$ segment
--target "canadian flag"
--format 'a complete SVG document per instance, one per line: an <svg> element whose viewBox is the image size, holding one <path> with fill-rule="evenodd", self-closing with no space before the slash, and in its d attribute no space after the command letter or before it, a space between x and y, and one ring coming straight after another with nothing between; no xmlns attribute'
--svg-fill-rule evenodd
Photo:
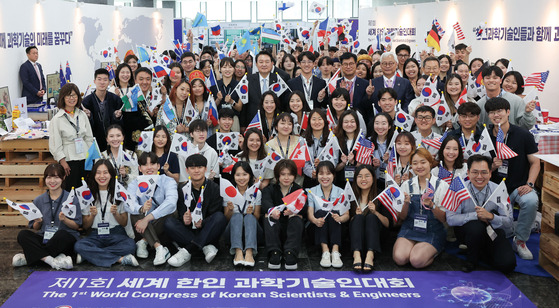
<svg viewBox="0 0 559 308"><path fill-rule="evenodd" d="M282 198L282 200L288 209L294 214L298 214L305 204L307 199L307 197L303 189L300 189Z"/></svg>
<svg viewBox="0 0 559 308"><path fill-rule="evenodd" d="M328 83L328 86L329 94L333 94L332 93L337 87L337 82L339 78L340 73L340 69L338 69L335 74L331 77Z"/></svg>
<svg viewBox="0 0 559 308"><path fill-rule="evenodd" d="M298 174L301 175L302 173L302 169L307 161L311 161L311 158L308 149L308 147L304 138L301 138L299 142L293 152L290 156L289 159L293 160L296 164L298 168Z"/></svg>

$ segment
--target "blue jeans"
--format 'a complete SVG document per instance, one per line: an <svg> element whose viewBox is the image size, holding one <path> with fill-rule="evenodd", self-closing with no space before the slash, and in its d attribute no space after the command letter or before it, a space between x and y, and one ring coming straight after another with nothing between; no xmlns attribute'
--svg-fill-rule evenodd
<svg viewBox="0 0 559 308"><path fill-rule="evenodd" d="M135 252L136 246L134 240L127 236L125 229L121 226L115 226L110 231L110 235L103 237L99 237L97 234L97 229L93 229L91 235L76 242L74 248L75 252L81 255L84 259L97 266L104 267L110 267L122 257Z"/></svg>
<svg viewBox="0 0 559 308"><path fill-rule="evenodd" d="M231 249L232 253L237 249L241 249L246 250L247 249L252 249L255 256L257 253L257 228L258 222L254 215L248 214L244 216L240 213L234 213L230 220L230 227ZM244 249L243 248L243 227L244 229Z"/></svg>
<svg viewBox="0 0 559 308"><path fill-rule="evenodd" d="M517 188L510 194L511 204L518 203L520 207L520 209L514 234L518 240L524 241L528 240L530 235L532 226L535 220L536 214L538 207L538 196L534 190L522 196L520 196Z"/></svg>

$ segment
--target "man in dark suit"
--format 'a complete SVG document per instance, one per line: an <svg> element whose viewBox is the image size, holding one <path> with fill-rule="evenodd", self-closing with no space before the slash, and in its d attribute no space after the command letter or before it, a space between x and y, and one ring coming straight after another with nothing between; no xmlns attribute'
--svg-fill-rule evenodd
<svg viewBox="0 0 559 308"><path fill-rule="evenodd" d="M24 62L20 67L19 75L23 85L21 97L27 97L27 104L42 102L45 93L46 85L42 67L37 61L38 59L38 50L36 46L31 46L25 49L29 61Z"/></svg>
<svg viewBox="0 0 559 308"><path fill-rule="evenodd" d="M347 52L340 56L341 66L343 77L337 80L337 87L342 87L347 89L350 94L351 106L352 108L356 108L362 115L366 123L374 116L374 113L372 105L371 96L374 91L370 82L356 76L357 55Z"/></svg>
<svg viewBox="0 0 559 308"><path fill-rule="evenodd" d="M308 104L311 109L318 108L327 108L326 89L326 82L322 79L312 75L313 65L316 58L312 52L307 51L301 53L298 58L302 72L300 76L289 80L287 83L291 91L299 91L304 93ZM284 101L284 106L287 106L288 102Z"/></svg>
<svg viewBox="0 0 559 308"><path fill-rule="evenodd" d="M381 56L380 60L383 76L375 78L372 83L374 87L375 92L372 96L374 107L380 110L378 103L378 91L383 88L390 87L394 89L398 95L398 100L403 110L408 112L408 106L411 100L415 99L415 94L412 86L408 79L396 76L397 63L397 55L393 52L386 52Z"/></svg>
<svg viewBox="0 0 559 308"><path fill-rule="evenodd" d="M442 95L442 91L444 91L444 84L439 77L440 71L440 63L438 59L438 58L430 56L425 59L422 64L423 68L423 74L431 76L431 82L436 82L436 88L438 92Z"/></svg>
<svg viewBox="0 0 559 308"><path fill-rule="evenodd" d="M100 151L104 151L107 147L107 142L105 141L106 131L110 125L115 124L123 125L121 108L123 104L121 98L107 90L109 83L109 72L103 68L95 70L94 77L94 81L96 88L94 92L84 98L82 104L86 113L89 118L94 137L96 138Z"/></svg>
<svg viewBox="0 0 559 308"><path fill-rule="evenodd" d="M272 70L274 66L274 61L272 55L267 51L263 49L256 57L256 64L259 72L253 74L249 74L247 79L248 81L248 103L244 105L241 114L240 122L241 132L245 129L256 114L261 102L262 93L266 92L272 84L276 83L278 79L278 74L284 81L288 79L288 76L283 77L284 72L277 69L272 74Z"/></svg>

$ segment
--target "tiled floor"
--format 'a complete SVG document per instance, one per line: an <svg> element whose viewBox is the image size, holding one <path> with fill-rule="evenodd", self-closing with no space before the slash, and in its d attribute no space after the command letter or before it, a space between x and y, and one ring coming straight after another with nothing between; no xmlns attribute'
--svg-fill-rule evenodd
<svg viewBox="0 0 559 308"><path fill-rule="evenodd" d="M257 262L254 269L237 268L232 265L232 256L222 248L211 265L206 263L202 254L195 254L190 262L177 269L167 265L156 267L152 264L153 252L148 260L141 260L139 269L122 266L114 266L109 269L104 269L85 264L79 265L75 268L83 271L96 270L94 271L105 270L117 271L122 270L165 271L243 271L247 270L262 271L268 270L265 255L260 253L256 258ZM0 278L0 303L4 303L34 270L49 270L49 267L23 267L14 269L11 265L12 255L22 251L15 239L20 228L0 228L0 270L2 274ZM511 273L506 276L535 304L539 307L557 308L559 304L559 282L552 278L537 277L516 273ZM310 247L301 251L298 266L300 271L312 271L335 270L321 268L319 264L321 254L319 247ZM460 271L460 258L443 252L427 270L434 271ZM375 262L376 270L385 271L407 270L412 271L416 270L410 266L402 267L397 266L391 259L391 247L383 247L386 253L376 256ZM349 252L342 251L344 264L343 270L351 270L351 256ZM483 275L482 270L478 274Z"/></svg>

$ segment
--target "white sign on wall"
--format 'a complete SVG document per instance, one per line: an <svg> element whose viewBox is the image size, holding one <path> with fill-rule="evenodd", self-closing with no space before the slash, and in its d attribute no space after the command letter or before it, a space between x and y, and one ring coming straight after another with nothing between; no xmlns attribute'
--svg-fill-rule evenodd
<svg viewBox="0 0 559 308"><path fill-rule="evenodd" d="M509 65L526 77L532 73L551 71L543 92L540 96L543 108L550 109L551 116L559 116L559 104L554 103L559 94L559 61L555 60L559 52L559 1L538 1L534 2L519 0L469 0L461 1L435 2L411 5L381 6L374 8L360 8L359 23L360 35L366 34L370 38L382 29L396 29L398 34L394 40L394 47L403 42L410 45L413 51L428 50L425 39L435 17L446 32L440 42L441 50L437 55L448 53L447 43L453 31L453 25L459 21L465 36L464 42L456 40L456 44L463 43L472 46L473 50L470 59L478 57L494 62L501 58L512 60ZM481 39L477 40L474 32L481 25L488 31ZM525 94L532 89L525 89Z"/></svg>
<svg viewBox="0 0 559 308"><path fill-rule="evenodd" d="M66 62L70 65L72 73L71 81L76 84L82 92L92 83L94 70L100 67L101 62L107 62L101 52L113 43L122 62L126 52L138 45L157 46L160 51L173 48L173 9L165 9L118 7L51 0L47 1L21 0L17 1L0 1L0 65L4 73L0 75L0 86L9 86L12 100L21 96L21 82L18 77L19 66L27 60L25 47L37 44L39 52L39 60L45 76L59 71L61 64L65 72Z"/></svg>

